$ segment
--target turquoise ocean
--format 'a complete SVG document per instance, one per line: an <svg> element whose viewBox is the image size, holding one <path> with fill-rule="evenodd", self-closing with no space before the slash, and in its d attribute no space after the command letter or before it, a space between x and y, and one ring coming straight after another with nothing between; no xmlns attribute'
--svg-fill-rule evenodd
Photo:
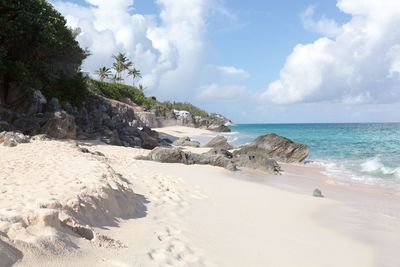
<svg viewBox="0 0 400 267"><path fill-rule="evenodd" d="M250 142L260 135L271 133L275 133L286 137L309 146L310 152L307 161L311 161L325 166L328 174L333 178L373 185L377 185L391 188L400 189L400 123L350 123L342 124L239 124L230 126L233 132L227 135L229 141L235 145L242 145Z"/></svg>

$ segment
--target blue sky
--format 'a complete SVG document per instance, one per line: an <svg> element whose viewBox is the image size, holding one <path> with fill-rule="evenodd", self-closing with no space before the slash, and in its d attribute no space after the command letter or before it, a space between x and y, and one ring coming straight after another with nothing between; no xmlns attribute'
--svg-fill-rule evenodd
<svg viewBox="0 0 400 267"><path fill-rule="evenodd" d="M66 17L70 26L81 28L83 33L78 39L82 46L88 47L94 54L84 63L84 68L91 73L97 66L111 64L108 54L123 50L135 61L144 74L142 82L148 89L147 93L164 100L190 101L210 111L222 113L237 122L336 122L399 121L400 82L400 33L392 30L397 28L400 12L393 12L400 5L394 0L385 0L382 5L371 0L327 0L323 1L293 0L270 1L172 0L117 0L113 1L97 0L72 0L68 1L52 1L57 9ZM384 22L375 20L375 13L386 18ZM389 32L392 37L390 41L385 40L384 35ZM128 77L125 82L131 83Z"/></svg>

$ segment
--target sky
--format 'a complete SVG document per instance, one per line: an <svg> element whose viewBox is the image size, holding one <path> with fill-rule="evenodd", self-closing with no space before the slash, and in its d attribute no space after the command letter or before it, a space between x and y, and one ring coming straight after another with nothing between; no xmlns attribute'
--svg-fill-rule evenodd
<svg viewBox="0 0 400 267"><path fill-rule="evenodd" d="M100 0L50 0L52 4L65 16L70 27L82 29L77 39L81 46L88 49L91 53L82 66L83 70L92 74L101 66L111 67L113 54L124 52L142 72L143 78L138 82L146 86L146 94L161 100L190 102L210 112L221 113L237 123L291 123L340 122L400 122L400 27L400 1L396 0L263 0ZM132 78L126 76L125 83L132 84Z"/></svg>

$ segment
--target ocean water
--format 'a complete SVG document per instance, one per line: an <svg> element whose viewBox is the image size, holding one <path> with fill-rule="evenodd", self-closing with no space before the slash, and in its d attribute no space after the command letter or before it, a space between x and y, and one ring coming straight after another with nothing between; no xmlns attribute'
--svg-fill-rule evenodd
<svg viewBox="0 0 400 267"><path fill-rule="evenodd" d="M322 164L326 167L328 174L332 177L337 179L348 180L368 184L400 189L400 123L352 123L350 124L240 124L231 126L232 132L226 137L235 145L241 145L250 142L260 135L271 133L275 133L286 137L309 146L310 152L309 156L307 160Z"/></svg>

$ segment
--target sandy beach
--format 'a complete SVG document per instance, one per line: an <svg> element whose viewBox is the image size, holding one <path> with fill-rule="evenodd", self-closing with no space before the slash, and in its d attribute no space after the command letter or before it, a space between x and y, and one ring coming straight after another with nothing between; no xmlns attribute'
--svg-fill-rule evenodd
<svg viewBox="0 0 400 267"><path fill-rule="evenodd" d="M148 150L112 146L93 141L34 141L14 148L0 147L0 186L0 266L234 266L400 266L400 259L397 254L400 246L400 192L340 183L324 175L322 167L311 164L301 165L282 164L284 173L278 176L245 171L231 172L220 167L160 163L134 159L147 154ZM165 136L189 136L204 143L216 134L208 131L184 127L158 128ZM311 194L315 188L320 188L326 198L315 198ZM191 148L191 151L205 152L205 148Z"/></svg>

